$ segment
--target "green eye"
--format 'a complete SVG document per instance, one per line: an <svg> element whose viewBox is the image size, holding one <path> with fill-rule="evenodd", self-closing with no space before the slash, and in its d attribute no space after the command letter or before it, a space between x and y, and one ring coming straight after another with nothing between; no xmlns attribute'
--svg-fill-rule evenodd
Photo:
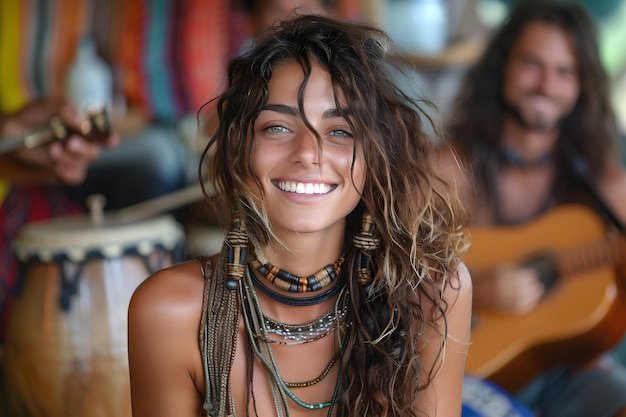
<svg viewBox="0 0 626 417"><path fill-rule="evenodd" d="M340 137L352 137L352 134L351 134L344 130L338 129L336 130L332 130L330 133L331 136Z"/></svg>
<svg viewBox="0 0 626 417"><path fill-rule="evenodd" d="M288 129L283 126L278 125L274 125L264 129L271 133L283 133L288 132Z"/></svg>

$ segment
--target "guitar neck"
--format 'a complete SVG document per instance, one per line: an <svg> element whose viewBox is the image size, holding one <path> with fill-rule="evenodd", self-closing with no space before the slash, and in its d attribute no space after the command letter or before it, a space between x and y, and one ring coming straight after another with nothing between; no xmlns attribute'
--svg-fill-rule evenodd
<svg viewBox="0 0 626 417"><path fill-rule="evenodd" d="M560 277L567 277L577 275L585 272L612 265L616 265L622 261L626 252L626 244L624 236L620 235L609 236L604 240L593 242L573 249L567 250L559 254L555 260L555 267Z"/></svg>

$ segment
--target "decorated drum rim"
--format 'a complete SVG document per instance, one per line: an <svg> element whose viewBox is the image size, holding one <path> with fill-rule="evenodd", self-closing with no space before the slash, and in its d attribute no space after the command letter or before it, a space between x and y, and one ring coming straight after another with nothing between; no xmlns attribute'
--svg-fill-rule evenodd
<svg viewBox="0 0 626 417"><path fill-rule="evenodd" d="M170 251L184 243L185 235L182 225L169 215L164 215L159 217L146 219L129 223L118 222L106 219L100 224L95 224L86 216L75 216L31 223L24 226L12 243L12 249L19 261L26 261L34 258L44 262L51 262L60 255L76 262L82 261L95 252L99 253L105 258L116 258L124 256L129 248L134 248L140 255L147 255L153 252L157 246Z"/></svg>

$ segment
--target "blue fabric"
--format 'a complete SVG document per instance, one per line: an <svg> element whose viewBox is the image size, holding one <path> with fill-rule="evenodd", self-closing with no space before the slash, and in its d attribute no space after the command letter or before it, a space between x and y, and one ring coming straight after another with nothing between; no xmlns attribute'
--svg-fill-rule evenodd
<svg viewBox="0 0 626 417"><path fill-rule="evenodd" d="M623 366L626 366L626 336L611 353L615 361ZM625 167L626 165L626 159L625 161Z"/></svg>
<svg viewBox="0 0 626 417"><path fill-rule="evenodd" d="M464 379L463 388L463 398L462 417L533 417L534 414L501 388L490 381L466 375Z"/></svg>
<svg viewBox="0 0 626 417"><path fill-rule="evenodd" d="M596 366L584 371L575 372L565 367L557 367L539 376L533 380L517 394L516 398L532 409L540 412L542 417L612 417L618 411L626 408L626 369L612 360L609 356L605 355L602 360Z"/></svg>

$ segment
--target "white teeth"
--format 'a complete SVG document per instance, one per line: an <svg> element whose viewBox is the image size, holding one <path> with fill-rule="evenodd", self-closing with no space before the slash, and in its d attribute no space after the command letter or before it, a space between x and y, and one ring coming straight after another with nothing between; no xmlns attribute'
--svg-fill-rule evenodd
<svg viewBox="0 0 626 417"><path fill-rule="evenodd" d="M331 191L331 186L326 184L320 183L304 183L288 181L280 181L275 184L283 191L290 192L294 192L300 194L305 194L309 195L318 194L325 194Z"/></svg>

